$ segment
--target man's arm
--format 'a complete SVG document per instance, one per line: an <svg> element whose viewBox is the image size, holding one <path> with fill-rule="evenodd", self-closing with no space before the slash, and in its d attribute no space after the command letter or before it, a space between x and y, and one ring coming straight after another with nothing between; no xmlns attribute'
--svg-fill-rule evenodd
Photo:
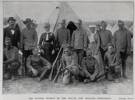
<svg viewBox="0 0 135 100"><path fill-rule="evenodd" d="M84 50L86 50L88 46L88 37L86 32L84 32L84 40L83 38L84 42ZM85 30L84 29L84 31L85 31Z"/></svg>
<svg viewBox="0 0 135 100"><path fill-rule="evenodd" d="M67 40L68 44L71 44L70 33L70 32L67 28L67 37L68 35L67 39L69 40Z"/></svg>
<svg viewBox="0 0 135 100"><path fill-rule="evenodd" d="M96 34L95 37L94 37L97 42L95 53L97 55L98 52L100 47L100 39L98 34Z"/></svg>
<svg viewBox="0 0 135 100"><path fill-rule="evenodd" d="M111 31L107 31L109 32L109 37L111 44L113 40L112 32Z"/></svg>
<svg viewBox="0 0 135 100"><path fill-rule="evenodd" d="M40 57L41 60L43 64L43 66L45 66L49 69L51 69L51 63L49 61L42 57Z"/></svg>
<svg viewBox="0 0 135 100"><path fill-rule="evenodd" d="M72 35L71 44L72 47L74 47L75 35L75 30Z"/></svg>
<svg viewBox="0 0 135 100"><path fill-rule="evenodd" d="M38 36L36 30L34 30L34 38L35 44L33 45L37 46L38 40Z"/></svg>
<svg viewBox="0 0 135 100"><path fill-rule="evenodd" d="M128 30L127 35L126 39L127 37L127 53L130 54L131 50L131 34Z"/></svg>
<svg viewBox="0 0 135 100"><path fill-rule="evenodd" d="M116 36L117 32L115 32L113 37L112 42L113 43L115 50L116 48L116 43L117 39Z"/></svg>
<svg viewBox="0 0 135 100"><path fill-rule="evenodd" d="M42 44L44 35L43 37L44 32L43 34L42 32L42 36L41 34L39 41L39 45L41 48Z"/></svg>

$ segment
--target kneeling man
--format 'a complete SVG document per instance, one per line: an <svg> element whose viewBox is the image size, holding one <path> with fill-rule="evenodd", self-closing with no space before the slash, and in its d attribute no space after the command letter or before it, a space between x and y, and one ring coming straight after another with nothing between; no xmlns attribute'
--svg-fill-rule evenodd
<svg viewBox="0 0 135 100"><path fill-rule="evenodd" d="M5 44L3 56L3 61L4 59L3 64L3 77L4 79L8 79L12 78L10 79L15 80L18 73L18 68L19 70L20 64L18 58L18 49L14 46L12 46L11 41L12 40L8 37L6 37L5 40Z"/></svg>
<svg viewBox="0 0 135 100"><path fill-rule="evenodd" d="M47 71L51 69L51 65L49 61L48 61L42 57L41 57L39 53L39 49L37 48L36 48L32 51L33 53L33 55L30 55L27 60L27 66L29 70L29 74L34 77L38 77L38 80L41 81L43 77L44 77L47 72Z"/></svg>
<svg viewBox="0 0 135 100"><path fill-rule="evenodd" d="M81 76L82 78L83 76L83 80L86 84L87 82L96 81L99 77L99 65L97 61L92 55L92 50L91 49L87 49L86 53L86 57L84 57L81 63L81 69L82 67Z"/></svg>
<svg viewBox="0 0 135 100"><path fill-rule="evenodd" d="M81 70L79 70L78 59L77 54L72 50L74 49L69 46L68 46L66 47L65 47L63 52L62 59L62 65L65 70L64 69L63 76L63 84L68 84L74 81L78 80L79 71Z"/></svg>

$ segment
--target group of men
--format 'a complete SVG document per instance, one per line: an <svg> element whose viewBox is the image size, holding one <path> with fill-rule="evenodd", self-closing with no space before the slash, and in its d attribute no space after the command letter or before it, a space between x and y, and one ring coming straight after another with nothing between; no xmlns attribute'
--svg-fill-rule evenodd
<svg viewBox="0 0 135 100"><path fill-rule="evenodd" d="M45 28L45 32L41 34L40 40L38 44L38 36L32 20L28 18L23 22L27 27L20 32L19 26L16 24L16 20L11 16L8 21L9 26L4 29L4 39L3 37L4 42L3 47L4 45L3 56L3 78L8 79L12 78L13 80L17 76L19 68L23 65L26 74L32 77L38 77L38 80L41 80L49 74L47 74L52 68L55 61L60 55L59 66L63 66L61 68L62 75L61 73L63 83L68 84L74 81L74 80L88 82L92 81L96 81L104 76L109 80L117 80L122 77L127 78L126 73L126 59L130 53L131 43L131 33L124 26L124 22L120 20L118 22L119 29L115 32L113 37L111 31L106 29L107 25L106 21L102 21L101 24L97 25L95 34L97 34L100 42L98 50L94 51L100 51L103 62L104 69L104 73L100 75L100 65L96 57L93 56L91 48L88 47L89 43L88 35L86 31L82 25L82 21L80 20L76 23L70 21L67 28L66 25L66 20L63 19L61 22L61 27L55 32L57 33L50 32L50 27L51 27L49 23L45 23L44 30ZM61 50L61 55L58 54ZM58 66L55 70L58 71ZM74 26L75 28L71 27Z"/></svg>

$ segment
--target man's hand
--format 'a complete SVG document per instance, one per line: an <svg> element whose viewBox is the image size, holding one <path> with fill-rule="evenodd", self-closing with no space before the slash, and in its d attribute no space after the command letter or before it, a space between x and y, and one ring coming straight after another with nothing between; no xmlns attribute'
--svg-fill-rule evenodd
<svg viewBox="0 0 135 100"><path fill-rule="evenodd" d="M53 48L52 52L52 56L55 52L55 51Z"/></svg>
<svg viewBox="0 0 135 100"><path fill-rule="evenodd" d="M93 76L92 74L90 78L91 80L92 82L95 78L94 74Z"/></svg>
<svg viewBox="0 0 135 100"><path fill-rule="evenodd" d="M38 71L33 68L32 67L32 71L35 77L36 76L38 75Z"/></svg>

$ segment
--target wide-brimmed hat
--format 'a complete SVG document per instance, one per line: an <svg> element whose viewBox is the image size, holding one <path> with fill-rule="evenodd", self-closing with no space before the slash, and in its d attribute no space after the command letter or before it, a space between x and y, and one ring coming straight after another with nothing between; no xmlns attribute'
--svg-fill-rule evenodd
<svg viewBox="0 0 135 100"><path fill-rule="evenodd" d="M33 22L34 21L29 18L26 18L26 20L22 22L25 24L32 24Z"/></svg>
<svg viewBox="0 0 135 100"><path fill-rule="evenodd" d="M15 17L9 17L8 22L11 21L17 21L13 18Z"/></svg>
<svg viewBox="0 0 135 100"><path fill-rule="evenodd" d="M107 26L107 23L105 21L101 21L101 25L103 25Z"/></svg>
<svg viewBox="0 0 135 100"><path fill-rule="evenodd" d="M124 25L124 21L120 20L118 20L118 24L120 25Z"/></svg>

